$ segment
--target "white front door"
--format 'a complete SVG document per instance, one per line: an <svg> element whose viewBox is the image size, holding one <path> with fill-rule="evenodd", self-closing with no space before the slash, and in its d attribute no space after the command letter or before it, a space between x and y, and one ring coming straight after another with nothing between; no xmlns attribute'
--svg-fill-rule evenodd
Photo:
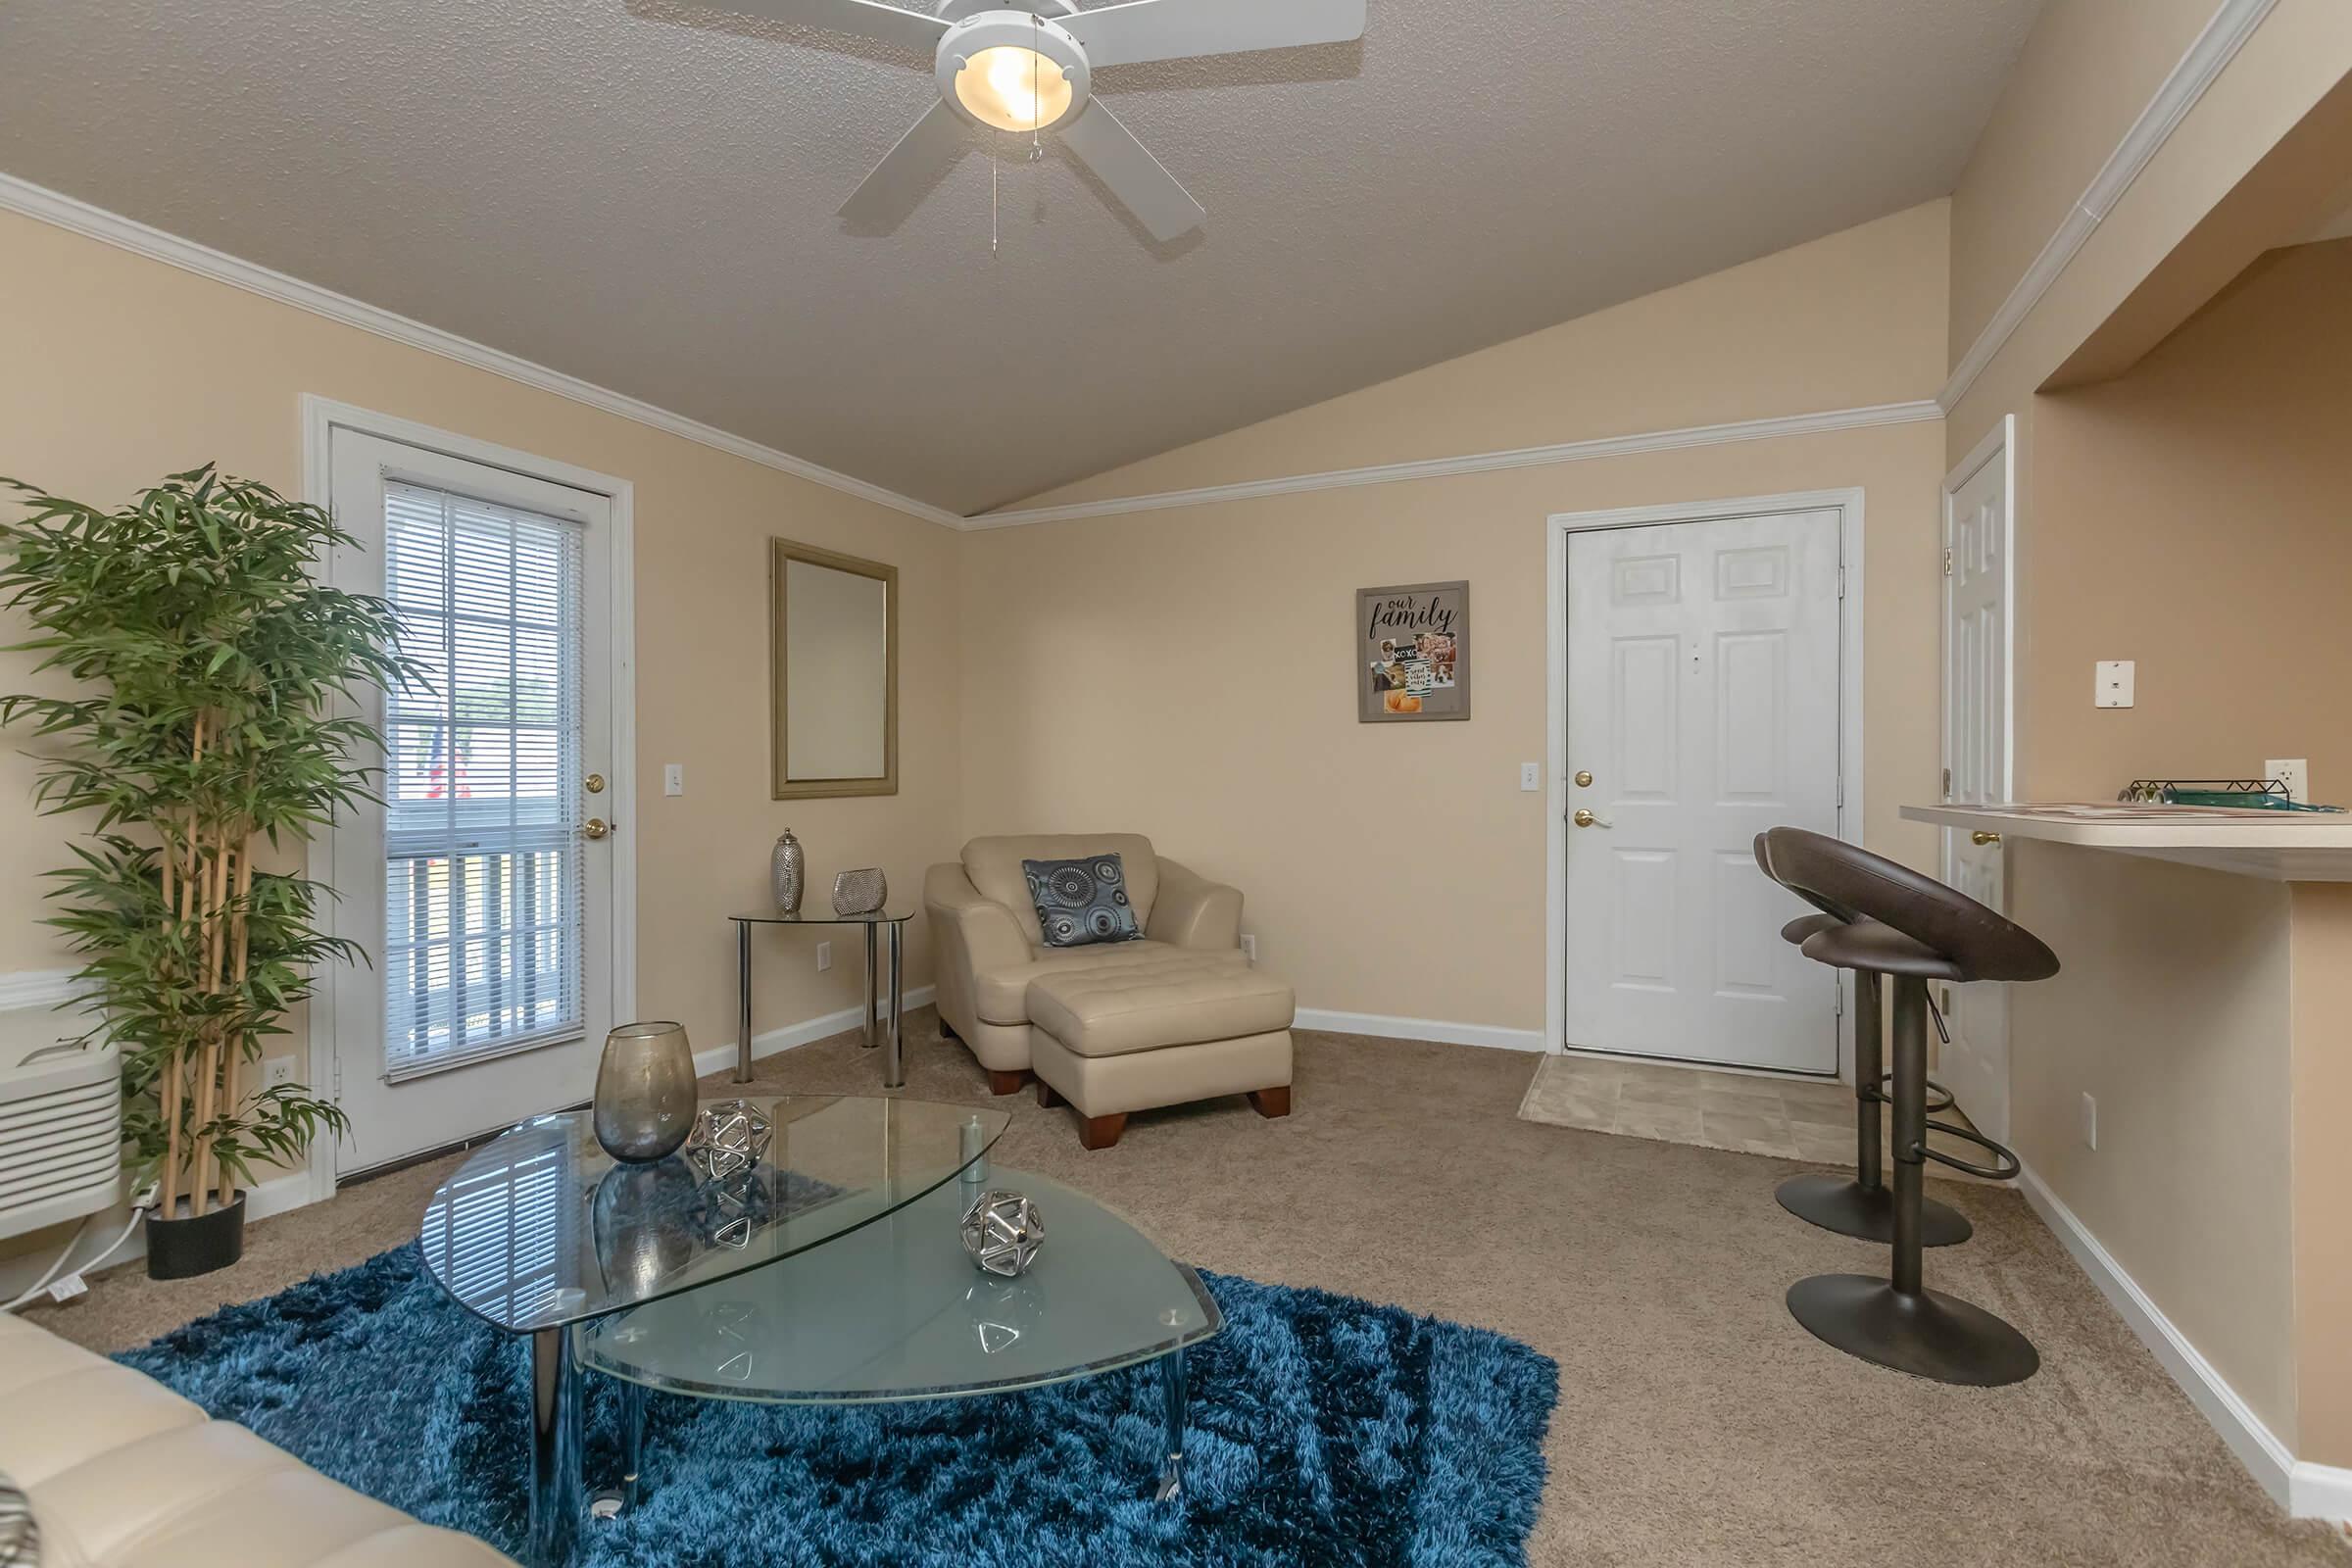
<svg viewBox="0 0 2352 1568"><path fill-rule="evenodd" d="M340 586L387 598L402 615L401 651L418 666L408 686L360 694L360 713L385 737L380 802L345 813L332 834L337 931L364 947L368 964L344 969L333 988L335 1081L352 1129L336 1154L339 1175L374 1167L590 1098L602 1043L612 1023L614 906L611 832L623 822L612 758L612 506L611 497L338 426L329 435L329 487L337 521L358 543L337 550L331 571Z"/></svg>
<svg viewBox="0 0 2352 1568"><path fill-rule="evenodd" d="M1779 927L1805 906L1764 877L1753 860L1753 836L1778 824L1837 833L1839 772L1839 514L1835 509L1573 533L1568 548L1567 807L1592 818L1567 830L1566 1044L1587 1049L1830 1074L1838 1071L1838 979L1779 939Z"/></svg>
<svg viewBox="0 0 2352 1568"><path fill-rule="evenodd" d="M2008 427L2006 420L1991 442L1946 480L1944 495L1943 735L1946 802L1974 805L2006 802L2012 798L2010 754L2012 551ZM1936 1073L1974 1124L1995 1139L2008 1136L2008 999L2005 985L1984 983L1962 987L1937 987L1951 1036ZM1943 877L1950 886L1996 910L2005 910L2004 854L2000 844L1978 845L1968 833L1947 829L1944 833Z"/></svg>

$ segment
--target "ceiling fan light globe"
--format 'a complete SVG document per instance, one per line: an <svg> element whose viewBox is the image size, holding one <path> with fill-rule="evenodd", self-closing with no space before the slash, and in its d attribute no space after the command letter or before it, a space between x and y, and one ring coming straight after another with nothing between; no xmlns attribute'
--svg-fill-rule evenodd
<svg viewBox="0 0 2352 1568"><path fill-rule="evenodd" d="M967 61L956 76L954 90L960 107L978 122L994 129L1021 132L1051 128L1068 117L1075 95L1073 85L1059 64L1031 49L1002 45L981 50Z"/></svg>

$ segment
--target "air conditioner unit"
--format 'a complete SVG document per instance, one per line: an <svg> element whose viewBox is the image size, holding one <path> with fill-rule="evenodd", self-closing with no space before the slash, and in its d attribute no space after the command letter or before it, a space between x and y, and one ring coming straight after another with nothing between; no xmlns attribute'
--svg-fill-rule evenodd
<svg viewBox="0 0 2352 1568"><path fill-rule="evenodd" d="M110 1039L74 1040L86 1023L80 1015L38 1006L0 1011L0 1238L18 1235L113 1207L119 1201L122 1168L122 1088L118 1049Z"/></svg>

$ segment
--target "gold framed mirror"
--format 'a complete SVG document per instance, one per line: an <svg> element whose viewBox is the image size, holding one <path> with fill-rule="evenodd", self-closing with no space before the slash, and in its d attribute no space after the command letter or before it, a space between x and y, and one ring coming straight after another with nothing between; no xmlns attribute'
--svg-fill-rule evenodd
<svg viewBox="0 0 2352 1568"><path fill-rule="evenodd" d="M771 747L772 797L779 800L897 794L898 787L898 572L894 566L780 539L770 541Z"/></svg>

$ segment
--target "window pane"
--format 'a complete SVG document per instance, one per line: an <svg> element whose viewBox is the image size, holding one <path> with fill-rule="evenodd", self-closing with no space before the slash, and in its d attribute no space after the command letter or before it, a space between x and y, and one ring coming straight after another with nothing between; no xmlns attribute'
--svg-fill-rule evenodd
<svg viewBox="0 0 2352 1568"><path fill-rule="evenodd" d="M387 594L401 614L401 650L420 666L420 675L386 698L386 1072L392 1080L577 1034L582 1027L583 871L580 828L581 528L569 521L397 482L386 485Z"/></svg>

